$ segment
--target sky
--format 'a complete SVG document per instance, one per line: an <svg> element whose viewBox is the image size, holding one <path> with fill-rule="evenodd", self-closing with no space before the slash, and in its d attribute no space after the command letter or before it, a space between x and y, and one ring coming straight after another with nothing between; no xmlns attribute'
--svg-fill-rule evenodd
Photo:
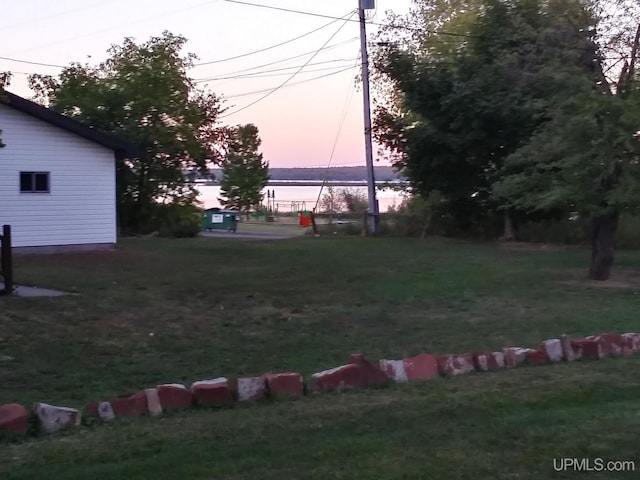
<svg viewBox="0 0 640 480"><path fill-rule="evenodd" d="M356 80L359 69L360 44L358 23L236 3L226 0L74 0L22 0L3 3L0 19L0 58L0 71L11 71L14 75L8 90L27 98L33 95L27 84L27 74L34 73L57 75L64 65L74 62L96 64L105 59L110 44L121 44L124 37L132 37L142 42L167 30L188 38L185 50L200 57L190 74L200 86L222 96L228 109L221 123L227 125L254 123L259 129L264 157L274 167L295 167L357 166L365 164L362 90ZM251 3L342 18L357 10L358 0L240 0ZM412 0L376 0L376 9L367 11L367 17L374 22L382 22L388 9L404 15L409 9ZM370 24L368 34L374 33L377 27ZM274 48L268 48L283 42L288 43Z"/></svg>

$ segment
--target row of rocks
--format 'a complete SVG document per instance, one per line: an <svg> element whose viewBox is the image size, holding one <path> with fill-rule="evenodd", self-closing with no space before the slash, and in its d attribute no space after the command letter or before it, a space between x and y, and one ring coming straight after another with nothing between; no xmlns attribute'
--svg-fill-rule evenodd
<svg viewBox="0 0 640 480"><path fill-rule="evenodd" d="M585 359L600 359L608 356L629 355L640 351L640 333L607 333L574 340L565 335L542 342L537 348L505 347L502 351L439 355L423 353L413 357L399 360L382 359L375 365L360 354L351 355L346 364L313 374L308 383L304 383L302 375L296 372L268 373L260 376L229 379L222 377L194 382L189 389L183 384L165 384L142 390L133 394L89 403L83 408L86 415L105 422L121 417L135 417L145 415L157 416L168 410L184 409L192 406L218 407L268 398L290 398L312 393L347 390L386 384L391 380L399 382L421 381L440 376L456 376L476 371L484 372L516 367L524 364L537 365ZM42 403L35 403L32 412L42 433L51 433L81 424L82 415L79 410ZM20 404L0 405L0 433L27 435L29 424L29 412Z"/></svg>

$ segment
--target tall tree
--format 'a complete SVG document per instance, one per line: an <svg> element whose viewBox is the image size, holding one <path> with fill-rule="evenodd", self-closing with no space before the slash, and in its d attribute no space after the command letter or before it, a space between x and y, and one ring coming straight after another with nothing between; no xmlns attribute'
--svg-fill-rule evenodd
<svg viewBox="0 0 640 480"><path fill-rule="evenodd" d="M258 128L252 124L245 124L228 129L227 152L222 163L221 196L220 201L226 207L234 208L244 213L248 213L251 208L260 204L263 198L262 191L269 181L268 162L263 160L263 155L258 151L261 143L258 132Z"/></svg>
<svg viewBox="0 0 640 480"><path fill-rule="evenodd" d="M628 40L625 51L619 48L621 35L615 35L615 43L622 60L616 81L608 78L605 51L602 47L593 58L595 76L572 95L560 102L550 113L551 120L542 126L527 144L506 159L503 177L495 184L495 196L508 204L533 211L547 211L553 208L570 209L577 218L588 222L592 250L589 278L596 280L607 280L610 276L614 258L615 235L620 214L626 212L638 213L640 209L640 87L636 70L640 40L640 25L633 29L627 29L626 36Z"/></svg>
<svg viewBox="0 0 640 480"><path fill-rule="evenodd" d="M186 71L193 65L194 55L181 53L186 42L184 37L165 32L159 36L139 44L127 37L121 45L114 45L108 50L108 59L96 66L75 63L64 69L57 78L37 75L30 77L30 85L36 92L38 99L60 112L106 132L113 133L141 147L145 153L141 158L121 159L117 165L117 194L120 228L127 230L139 230L152 227L160 204L191 204L195 199L197 192L184 173L195 170L205 175L210 165L220 161L218 149L222 139L222 129L216 124L222 110L220 99L214 94L198 90Z"/></svg>
<svg viewBox="0 0 640 480"><path fill-rule="evenodd" d="M407 176L414 191L426 198L437 189L444 197L452 216L463 229L484 221L500 206L491 196L492 185L499 177L506 157L527 143L534 130L545 121L548 106L555 102L554 97L570 91L576 78L587 75L591 65L587 54L593 43L583 32L590 26L588 13L572 0L485 0L476 2L440 2L439 17L432 30L425 32L424 41L405 48L393 44L384 48L378 57L377 68L391 82L396 92L390 105L380 105L376 112L375 129L377 138L394 156L395 166ZM469 14L461 15L457 3L474 5ZM421 14L427 18L432 10L428 2L420 2L424 9ZM453 10L449 16L442 9L450 3ZM446 38L445 44L436 42Z"/></svg>

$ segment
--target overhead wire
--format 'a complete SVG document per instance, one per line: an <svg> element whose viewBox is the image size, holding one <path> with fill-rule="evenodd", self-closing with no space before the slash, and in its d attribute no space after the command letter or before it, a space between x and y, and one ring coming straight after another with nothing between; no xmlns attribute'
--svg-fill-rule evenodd
<svg viewBox="0 0 640 480"><path fill-rule="evenodd" d="M295 86L328 77L342 73L351 70L351 65L338 71L325 74L314 77L296 82L286 84L286 85L279 87L279 89ZM269 88L265 89L259 90L244 93L227 96L223 97L227 99L237 98L241 97L254 95L267 92L271 92L275 88Z"/></svg>
<svg viewBox="0 0 640 480"><path fill-rule="evenodd" d="M264 52L293 42L306 37L315 33L341 20L352 14L352 10L346 14L339 18L334 19L334 20L310 31L287 40L273 45L242 54L221 59L194 64L195 67L226 62Z"/></svg>
<svg viewBox="0 0 640 480"><path fill-rule="evenodd" d="M352 84L349 84L349 88L342 111L338 128L336 133L327 165L325 171L322 184L321 184L314 208L314 212L317 209L324 187L328 179L328 175L335 153L340 136L345 123L347 114L353 95L354 90ZM355 63L351 68L353 72L356 69L360 62L360 50Z"/></svg>
<svg viewBox="0 0 640 480"><path fill-rule="evenodd" d="M299 68L300 65L293 65L295 66L282 67L274 69L264 70L235 75L222 76L205 78L195 79L193 83L200 83L208 81L213 81L233 79L254 78L259 78L262 76L270 76L268 74ZM309 63L307 66L325 65L329 63L347 62L351 62L351 59L334 59L325 61ZM328 67L331 68L340 68L338 67ZM319 71L319 69L311 71Z"/></svg>
<svg viewBox="0 0 640 480"><path fill-rule="evenodd" d="M311 12L268 5L261 4L240 0L224 0L225 2L268 9L281 11L323 18L338 19L339 17ZM403 25L386 25L380 22L366 21L367 25L382 26L394 29L402 29L412 31L419 31L433 34L446 35L458 37L472 38L473 36L466 34L437 30L428 30L410 27ZM359 22L359 19L349 19L348 22Z"/></svg>
<svg viewBox="0 0 640 480"><path fill-rule="evenodd" d="M294 67L288 67L285 69L279 69L280 72L278 74L278 70L269 73L230 77L215 79L212 81L223 80L250 80L254 79L276 77L290 75L292 72L282 71L283 70L290 70L294 68L299 68L299 66ZM300 73L303 74L307 74L325 71L336 70L340 69L341 71L346 67L343 65L336 65L338 66L327 67L312 69L307 69ZM324 63L323 61L318 63Z"/></svg>
<svg viewBox="0 0 640 480"><path fill-rule="evenodd" d="M318 50L311 50L311 51L300 54L279 60L270 62L252 67L242 69L226 73L221 75L233 75L241 73L248 72L261 68L278 64L304 57L317 51ZM344 41L338 42L334 44L321 49L323 51L328 51L348 43L358 40L358 36ZM207 81L206 79L202 81Z"/></svg>
<svg viewBox="0 0 640 480"><path fill-rule="evenodd" d="M308 60L289 77L283 82L256 100L221 117L221 118L225 118L245 110L267 98L288 84L292 80L315 58L344 27L352 16L356 13L353 11L347 19L344 19L342 24L329 38L324 44L311 55Z"/></svg>
<svg viewBox="0 0 640 480"><path fill-rule="evenodd" d="M44 63L18 59L1 56L0 55L0 60L4 60L12 62L27 64L42 66L52 67L59 68L66 68L65 66L61 65Z"/></svg>

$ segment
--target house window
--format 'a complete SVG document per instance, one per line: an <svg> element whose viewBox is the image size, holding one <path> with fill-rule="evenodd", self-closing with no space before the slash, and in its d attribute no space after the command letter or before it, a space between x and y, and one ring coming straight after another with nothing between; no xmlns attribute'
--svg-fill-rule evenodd
<svg viewBox="0 0 640 480"><path fill-rule="evenodd" d="M49 172L20 172L20 193L49 193L50 189Z"/></svg>

